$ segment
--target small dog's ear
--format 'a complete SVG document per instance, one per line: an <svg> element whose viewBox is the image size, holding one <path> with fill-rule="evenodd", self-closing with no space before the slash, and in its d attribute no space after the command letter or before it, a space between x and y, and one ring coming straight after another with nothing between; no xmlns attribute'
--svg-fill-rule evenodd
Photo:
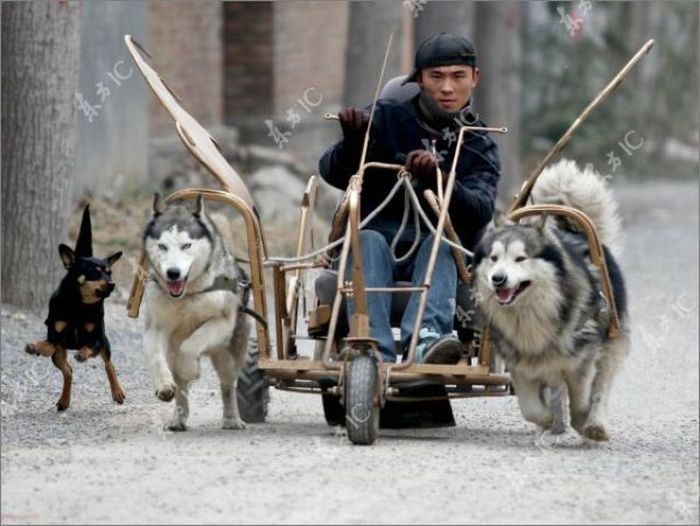
<svg viewBox="0 0 700 526"><path fill-rule="evenodd" d="M114 263L123 255L122 251L119 251L115 253L110 255L106 258L108 266L109 267L111 268Z"/></svg>
<svg viewBox="0 0 700 526"><path fill-rule="evenodd" d="M90 212L89 205L86 205L84 209L77 241L76 240L75 251L76 257L92 257L93 253L92 250L92 232Z"/></svg>
<svg viewBox="0 0 700 526"><path fill-rule="evenodd" d="M203 208L203 198L202 194L198 194L194 203L189 208L193 215L199 217L202 212Z"/></svg>
<svg viewBox="0 0 700 526"><path fill-rule="evenodd" d="M59 244L59 254L66 270L70 270L74 266L75 262L75 252L71 248L64 244Z"/></svg>
<svg viewBox="0 0 700 526"><path fill-rule="evenodd" d="M153 207L154 215L158 216L164 213L165 211L165 204L164 204L160 195L157 191L154 195Z"/></svg>

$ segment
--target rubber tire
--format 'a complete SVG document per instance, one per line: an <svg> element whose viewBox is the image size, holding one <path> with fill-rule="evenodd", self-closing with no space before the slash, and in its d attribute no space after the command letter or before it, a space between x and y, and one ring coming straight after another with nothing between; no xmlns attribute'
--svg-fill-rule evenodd
<svg viewBox="0 0 700 526"><path fill-rule="evenodd" d="M380 408L374 403L377 386L377 366L375 358L360 353L354 357L348 365L346 376L346 396L345 400L346 414L346 428L348 436L352 443L360 445L372 445L377 437L379 429Z"/></svg>
<svg viewBox="0 0 700 526"><path fill-rule="evenodd" d="M249 338L248 345L248 353L242 370L238 379L237 388L237 398L240 415L244 422L249 423L260 423L264 422L268 411L269 395L269 387L267 377L258 367L258 359L259 353L256 339Z"/></svg>

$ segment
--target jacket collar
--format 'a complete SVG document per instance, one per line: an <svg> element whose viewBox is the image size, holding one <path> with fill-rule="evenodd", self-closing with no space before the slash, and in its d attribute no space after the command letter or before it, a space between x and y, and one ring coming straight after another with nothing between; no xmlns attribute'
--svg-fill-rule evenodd
<svg viewBox="0 0 700 526"><path fill-rule="evenodd" d="M477 115L473 108L472 99L470 98L466 105L460 110L456 112L449 112L444 110L434 101L427 96L422 89L420 93L413 98L410 105L417 119L421 126L432 134L441 136L444 135L446 128L452 131L458 130L461 126L470 125L477 125L481 124Z"/></svg>

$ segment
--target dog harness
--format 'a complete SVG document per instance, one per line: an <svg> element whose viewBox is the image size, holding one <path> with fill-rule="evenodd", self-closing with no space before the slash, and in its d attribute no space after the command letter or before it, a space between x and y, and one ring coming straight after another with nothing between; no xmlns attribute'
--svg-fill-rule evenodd
<svg viewBox="0 0 700 526"><path fill-rule="evenodd" d="M195 292L192 294L200 294L214 291L223 290L230 291L237 295L241 294L241 305L239 309L239 313L245 313L252 317L266 328L268 325L266 320L256 312L247 307L250 294L250 281L243 271L242 275L231 277L223 274L216 277L212 285L200 291Z"/></svg>

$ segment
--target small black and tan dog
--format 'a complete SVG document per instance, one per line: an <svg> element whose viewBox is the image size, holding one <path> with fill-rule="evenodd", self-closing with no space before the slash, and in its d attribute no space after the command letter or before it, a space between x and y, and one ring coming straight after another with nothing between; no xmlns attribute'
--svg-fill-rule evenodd
<svg viewBox="0 0 700 526"><path fill-rule="evenodd" d="M59 412L67 409L70 404L72 380L72 369L67 359L67 349L77 349L76 360L83 362L100 354L103 358L112 396L117 403L122 404L125 397L112 362L110 345L105 333L103 300L115 289L111 277L111 267L122 255L121 250L103 259L92 256L92 234L89 205L84 210L75 251L64 244L59 245L59 253L67 273L50 299L48 316L45 322L48 329L47 339L26 346L25 351L33 355L50 356L55 366L62 372L64 381L61 395L56 405Z"/></svg>

